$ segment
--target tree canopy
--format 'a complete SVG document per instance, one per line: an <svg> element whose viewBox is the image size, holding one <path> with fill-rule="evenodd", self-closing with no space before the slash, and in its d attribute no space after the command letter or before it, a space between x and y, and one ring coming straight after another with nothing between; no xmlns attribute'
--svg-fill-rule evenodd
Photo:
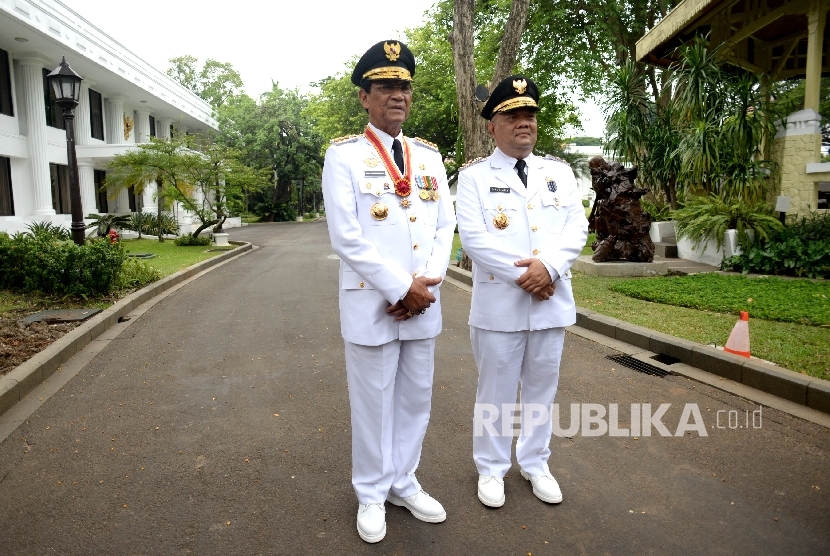
<svg viewBox="0 0 830 556"><path fill-rule="evenodd" d="M167 71L167 75L174 79L211 105L215 109L223 105L228 99L242 90L243 82L239 73L233 68L232 64L220 62L212 59L207 59L202 67L198 68L198 59L188 54L170 59L171 66Z"/></svg>

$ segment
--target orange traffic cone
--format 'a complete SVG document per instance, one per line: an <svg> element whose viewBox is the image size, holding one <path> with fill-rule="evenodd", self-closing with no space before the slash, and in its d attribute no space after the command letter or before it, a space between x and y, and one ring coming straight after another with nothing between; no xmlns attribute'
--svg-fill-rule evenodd
<svg viewBox="0 0 830 556"><path fill-rule="evenodd" d="M724 351L749 358L750 356L750 345L748 325L748 313L745 311L740 311L740 318L735 325L732 330L724 348Z"/></svg>

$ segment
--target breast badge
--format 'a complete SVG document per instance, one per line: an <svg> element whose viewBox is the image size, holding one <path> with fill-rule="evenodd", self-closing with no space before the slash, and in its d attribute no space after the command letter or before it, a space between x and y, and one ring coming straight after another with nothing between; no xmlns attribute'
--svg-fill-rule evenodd
<svg viewBox="0 0 830 556"><path fill-rule="evenodd" d="M438 180L433 176L426 176L420 175L414 177L414 181L420 190L419 193L419 198L424 201L437 201L439 197L438 192Z"/></svg>
<svg viewBox="0 0 830 556"><path fill-rule="evenodd" d="M500 230L506 229L509 225L509 217L505 214L503 212L499 212L494 218L493 222L495 227Z"/></svg>
<svg viewBox="0 0 830 556"><path fill-rule="evenodd" d="M555 193L557 190L557 185L555 181L551 178L546 178L547 186L550 192Z"/></svg>
<svg viewBox="0 0 830 556"><path fill-rule="evenodd" d="M378 221L381 221L387 218L388 214L388 208L384 203L377 202L370 207L370 212L373 218Z"/></svg>
<svg viewBox="0 0 830 556"><path fill-rule="evenodd" d="M364 160L364 162L367 166L371 168L375 168L380 164L380 160L376 158L368 158Z"/></svg>

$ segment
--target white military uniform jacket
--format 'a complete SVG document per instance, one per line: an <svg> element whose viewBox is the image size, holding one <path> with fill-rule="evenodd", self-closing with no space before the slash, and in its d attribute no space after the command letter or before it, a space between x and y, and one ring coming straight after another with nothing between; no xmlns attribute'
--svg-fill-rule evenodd
<svg viewBox="0 0 830 556"><path fill-rule="evenodd" d="M413 182L418 182L418 177L433 177L438 185L439 200L420 199L418 185L413 183L408 208L401 207L402 198L395 193L394 184L373 146L364 135L334 141L326 152L322 181L328 227L333 248L341 259L339 275L341 332L347 342L363 345L381 345L393 340L409 340L436 337L443 327L438 286L429 288L437 300L424 314L417 314L408 320L395 322L394 318L386 314L386 308L405 296L415 276L444 277L448 264L455 226L455 220L442 159L436 147L420 140L407 138L411 153ZM371 126L391 155L393 137ZM370 209L379 202L388 209L387 217L380 219L374 218Z"/></svg>
<svg viewBox="0 0 830 556"><path fill-rule="evenodd" d="M473 295L469 325L486 330L510 332L570 326L576 322L575 304L571 284L571 267L583 248L587 237L587 221L575 177L570 167L557 159L540 158L532 154L526 158L528 178L527 188L523 185L514 168L516 161L496 148L491 156L463 169L459 175L456 203L459 230L463 247L473 261ZM515 282L528 268L513 266L516 261L536 257L544 263L555 282L555 293L549 300L540 301L520 288Z"/></svg>

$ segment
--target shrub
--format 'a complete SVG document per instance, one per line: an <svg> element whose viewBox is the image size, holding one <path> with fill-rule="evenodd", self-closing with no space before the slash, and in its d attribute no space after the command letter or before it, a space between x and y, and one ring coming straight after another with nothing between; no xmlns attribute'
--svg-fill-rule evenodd
<svg viewBox="0 0 830 556"><path fill-rule="evenodd" d="M155 213L145 213L142 218L144 225L144 233L151 235L158 235L159 220L161 221L162 233L164 235L178 235L179 231L179 225L175 217L168 213L162 213L160 219Z"/></svg>
<svg viewBox="0 0 830 556"><path fill-rule="evenodd" d="M582 199L582 204L584 208L588 208L590 205L590 201L587 199Z"/></svg>
<svg viewBox="0 0 830 556"><path fill-rule="evenodd" d="M678 239L687 238L697 247L700 243L712 239L716 240L718 249L722 248L724 232L729 229L736 229L738 241L743 251L748 250L752 242L747 231L752 231L757 241L764 242L783 227L773 214L772 207L764 203L745 203L737 201L729 205L713 193L708 197L696 197L687 202L685 206L671 213L676 225Z"/></svg>
<svg viewBox="0 0 830 556"><path fill-rule="evenodd" d="M130 221L130 215L121 215L105 214L101 215L92 213L85 218L94 220L86 226L87 229L96 228L98 237L105 237L110 229L120 230L124 228L133 229L129 227Z"/></svg>
<svg viewBox="0 0 830 556"><path fill-rule="evenodd" d="M666 203L656 203L644 196L640 201L643 210L651 216L652 222L672 221L672 213L671 206Z"/></svg>
<svg viewBox="0 0 830 556"><path fill-rule="evenodd" d="M778 231L767 241L754 245L740 254L724 260L721 266L722 270L732 270L747 273L776 274L817 278L830 278L830 215L814 213L807 217L793 220L788 226Z"/></svg>
<svg viewBox="0 0 830 556"><path fill-rule="evenodd" d="M29 223L26 227L31 235L37 238L45 240L66 240L71 239L70 232L65 228L47 221L42 222L35 222Z"/></svg>
<svg viewBox="0 0 830 556"><path fill-rule="evenodd" d="M133 258L127 258L124 262L118 275L115 286L118 289L138 289L162 278L163 276L162 272L145 261Z"/></svg>
<svg viewBox="0 0 830 556"><path fill-rule="evenodd" d="M206 246L210 245L210 239L207 237L195 237L191 235L187 234L176 238L174 242L176 246Z"/></svg>
<svg viewBox="0 0 830 556"><path fill-rule="evenodd" d="M79 246L68 240L48 239L26 234L16 234L10 238L7 234L0 234L0 286L13 289L80 296L84 297L105 295L111 292L126 255L120 243L110 244L108 240L88 241L84 246Z"/></svg>

